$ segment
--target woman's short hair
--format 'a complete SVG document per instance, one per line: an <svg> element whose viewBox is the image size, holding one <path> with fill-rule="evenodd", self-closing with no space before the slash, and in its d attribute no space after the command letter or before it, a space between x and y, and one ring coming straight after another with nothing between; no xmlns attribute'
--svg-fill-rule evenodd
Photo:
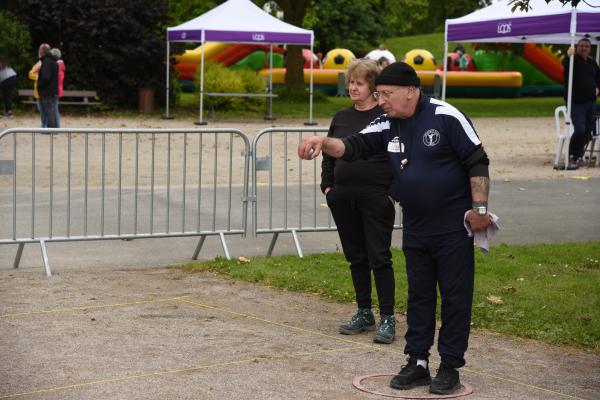
<svg viewBox="0 0 600 400"><path fill-rule="evenodd" d="M365 79L368 83L370 91L373 92L375 91L375 77L379 74L380 70L379 66L374 60L366 59L354 59L348 64L346 74L346 82L347 86L352 76L359 76Z"/></svg>
<svg viewBox="0 0 600 400"><path fill-rule="evenodd" d="M56 48L52 48L50 51L51 54L57 59L61 59L62 54L60 50L61 49Z"/></svg>

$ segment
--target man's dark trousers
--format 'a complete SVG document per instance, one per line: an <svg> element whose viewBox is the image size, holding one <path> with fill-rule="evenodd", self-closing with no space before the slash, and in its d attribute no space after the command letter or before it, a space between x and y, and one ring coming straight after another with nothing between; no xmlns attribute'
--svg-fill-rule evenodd
<svg viewBox="0 0 600 400"><path fill-rule="evenodd" d="M595 101L589 101L584 103L572 103L571 108L571 118L574 131L569 144L569 155L574 157L576 159L583 157L584 150L586 145L590 139L594 128Z"/></svg>
<svg viewBox="0 0 600 400"><path fill-rule="evenodd" d="M403 239L403 249L406 260L409 292L408 299L406 345L404 352L417 359L428 359L430 348L433 344L435 331L435 317L437 298L436 286L439 286L442 303L442 324L439 334L438 349L443 363L455 368L465 365L464 354L467 349L470 330L474 277L474 257L473 238L468 237L466 230L457 232L432 236L415 235L404 232Z"/></svg>
<svg viewBox="0 0 600 400"><path fill-rule="evenodd" d="M356 294L356 300L359 308L371 308L371 270L372 268L378 296L380 313L387 315L393 314L395 299L395 286L390 247L395 214L395 208L388 196L383 194L364 198L346 198L337 193L334 187L327 195L327 200L336 224L346 259L350 264L352 279Z"/></svg>

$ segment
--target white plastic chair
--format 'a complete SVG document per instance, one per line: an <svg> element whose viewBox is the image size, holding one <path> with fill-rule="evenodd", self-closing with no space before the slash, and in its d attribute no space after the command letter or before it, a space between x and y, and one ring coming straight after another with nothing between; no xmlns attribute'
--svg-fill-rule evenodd
<svg viewBox="0 0 600 400"><path fill-rule="evenodd" d="M560 106L556 108L554 113L557 139L557 145L554 163L554 169L560 169L560 160L564 151L564 169L567 169L568 163L568 142L573 134L574 130L569 118L567 116L567 110L566 106Z"/></svg>

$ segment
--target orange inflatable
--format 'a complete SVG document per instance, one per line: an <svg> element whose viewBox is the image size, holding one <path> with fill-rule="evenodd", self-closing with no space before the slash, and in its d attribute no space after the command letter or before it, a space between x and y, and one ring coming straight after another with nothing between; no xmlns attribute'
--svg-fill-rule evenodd
<svg viewBox="0 0 600 400"><path fill-rule="evenodd" d="M538 47L533 43L524 44L523 58L542 72L551 79L559 84L563 84L563 67L561 61L547 52L543 49Z"/></svg>

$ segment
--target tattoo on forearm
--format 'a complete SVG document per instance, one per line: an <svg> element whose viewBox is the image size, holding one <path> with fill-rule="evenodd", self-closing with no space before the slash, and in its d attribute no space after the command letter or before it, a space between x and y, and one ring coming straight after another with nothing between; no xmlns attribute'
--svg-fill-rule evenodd
<svg viewBox="0 0 600 400"><path fill-rule="evenodd" d="M474 204L486 205L487 207L488 202L489 192L489 188L490 182L488 177L471 177L470 181L471 185L472 199Z"/></svg>

